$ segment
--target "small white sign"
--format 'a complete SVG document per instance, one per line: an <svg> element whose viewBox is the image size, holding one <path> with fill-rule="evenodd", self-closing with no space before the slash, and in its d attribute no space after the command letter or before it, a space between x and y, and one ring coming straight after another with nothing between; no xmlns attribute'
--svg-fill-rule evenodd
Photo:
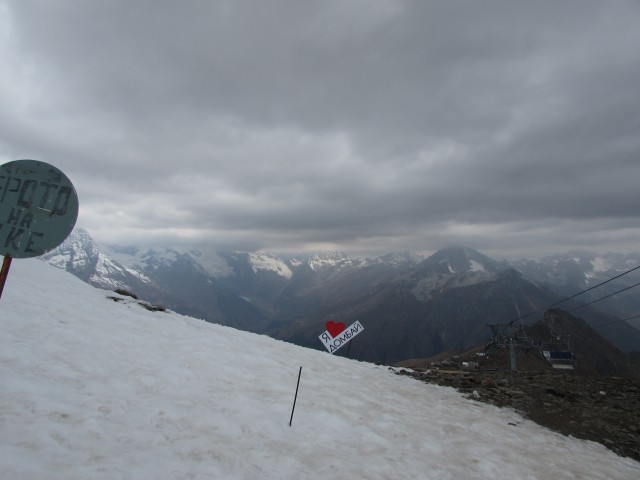
<svg viewBox="0 0 640 480"><path fill-rule="evenodd" d="M334 337L327 331L320 335L319 338L326 348L332 354L350 341L358 334L362 332L364 328L359 321L356 321L337 335Z"/></svg>

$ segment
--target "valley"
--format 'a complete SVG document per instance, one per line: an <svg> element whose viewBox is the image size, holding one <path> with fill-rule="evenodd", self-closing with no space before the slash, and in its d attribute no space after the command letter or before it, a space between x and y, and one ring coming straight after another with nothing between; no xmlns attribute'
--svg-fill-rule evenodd
<svg viewBox="0 0 640 480"><path fill-rule="evenodd" d="M426 258L407 252L395 253L376 258L353 258L338 252L325 252L314 255L282 258L262 252L226 252L164 248L99 246L84 229L77 229L62 245L41 258L97 287L111 290L124 289L153 304L215 323L269 336L299 345L320 350L324 348L318 338L328 320L349 324L359 320L365 329L351 345L350 357L358 360L391 364L410 358L427 358L447 350L468 348L485 343L490 335L487 324L518 322L527 325L541 319L546 309L570 296L640 265L640 255L575 253L538 260L503 261L490 258L470 248L458 246L443 249ZM624 319L640 312L640 294L633 289L594 305L583 305L639 281L640 274L635 271L560 305L566 310L579 309L575 313L623 352L640 351L640 331ZM335 355L346 355L342 350Z"/></svg>

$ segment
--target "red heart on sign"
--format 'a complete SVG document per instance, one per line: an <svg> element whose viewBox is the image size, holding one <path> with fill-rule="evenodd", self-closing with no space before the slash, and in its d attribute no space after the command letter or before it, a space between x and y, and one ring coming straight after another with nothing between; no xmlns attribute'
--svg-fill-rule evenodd
<svg viewBox="0 0 640 480"><path fill-rule="evenodd" d="M346 325L343 322L335 323L332 321L328 321L326 324L326 328L329 334L334 338L344 331L346 329Z"/></svg>

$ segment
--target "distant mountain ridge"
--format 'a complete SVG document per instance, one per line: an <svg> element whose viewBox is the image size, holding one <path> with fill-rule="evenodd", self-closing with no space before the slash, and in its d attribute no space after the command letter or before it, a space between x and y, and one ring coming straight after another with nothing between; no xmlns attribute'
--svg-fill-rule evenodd
<svg viewBox="0 0 640 480"><path fill-rule="evenodd" d="M488 334L486 323L512 320L544 308L562 299L562 292L595 282L604 275L616 272L631 260L623 258L592 257L588 260L558 258L542 261L522 261L511 263L495 260L467 247L456 246L443 249L425 259L407 252L394 253L373 259L353 258L339 252L324 252L309 256L282 258L263 252L234 252L179 249L100 246L83 229L78 229L59 247L41 258L98 287L109 289L122 288L134 292L141 298L184 314L285 340L313 348L323 348L318 338L328 320L347 322L360 320L366 329L352 345L351 357L389 363L411 357L428 357L446 349L470 346L483 341ZM615 322L613 326L603 329L602 333L624 351L640 349L640 332L615 318L589 307L580 312L589 323ZM571 275L561 273L567 265ZM525 321L534 322L541 314Z"/></svg>
<svg viewBox="0 0 640 480"><path fill-rule="evenodd" d="M604 285L586 293L579 298L585 303L597 300L636 284L640 283L640 267L617 279L613 278L640 266L640 253L623 254L617 253L609 253L601 255L590 252L580 251L575 251L564 254L558 254L537 260L520 260L512 265L529 278L556 291L563 297L570 296L606 281L614 279ZM598 308L606 312L621 318L627 318L640 315L640 293L636 290L631 289L598 302ZM636 319L629 322L640 328L640 319Z"/></svg>

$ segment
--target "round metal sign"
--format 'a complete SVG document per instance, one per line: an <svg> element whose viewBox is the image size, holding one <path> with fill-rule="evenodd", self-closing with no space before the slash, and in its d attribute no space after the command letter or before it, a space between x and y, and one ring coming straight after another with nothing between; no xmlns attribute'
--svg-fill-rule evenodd
<svg viewBox="0 0 640 480"><path fill-rule="evenodd" d="M77 219L79 205L76 192L70 180L57 168L44 162L26 159L13 161L0 166L0 255L16 258L27 258L41 255L60 245L72 231Z"/></svg>

